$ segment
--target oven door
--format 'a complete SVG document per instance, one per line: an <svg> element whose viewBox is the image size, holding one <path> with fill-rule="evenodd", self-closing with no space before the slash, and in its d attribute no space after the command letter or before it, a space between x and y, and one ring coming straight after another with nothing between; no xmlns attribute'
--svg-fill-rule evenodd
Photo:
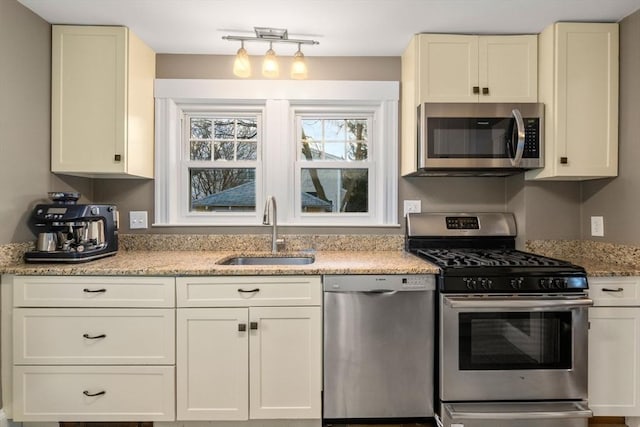
<svg viewBox="0 0 640 427"><path fill-rule="evenodd" d="M556 399L587 400L587 365L588 307L593 303L585 295L575 295L533 296L441 295L440 314L440 395L442 401L477 401L552 400Z"/></svg>

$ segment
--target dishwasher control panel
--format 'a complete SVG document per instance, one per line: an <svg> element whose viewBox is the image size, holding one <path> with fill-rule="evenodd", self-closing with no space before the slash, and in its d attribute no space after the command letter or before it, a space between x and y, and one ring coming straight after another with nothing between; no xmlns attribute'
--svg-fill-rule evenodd
<svg viewBox="0 0 640 427"><path fill-rule="evenodd" d="M323 278L323 288L325 292L386 292L409 291L435 291L435 275L325 275Z"/></svg>

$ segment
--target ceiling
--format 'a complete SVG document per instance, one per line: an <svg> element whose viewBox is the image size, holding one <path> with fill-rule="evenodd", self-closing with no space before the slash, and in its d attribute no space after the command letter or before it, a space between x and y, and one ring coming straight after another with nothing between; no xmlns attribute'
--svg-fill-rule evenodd
<svg viewBox="0 0 640 427"><path fill-rule="evenodd" d="M412 35L421 32L489 34L523 34L538 33L550 23L558 21L594 21L617 22L640 8L640 0L17 0L50 23L65 24L126 25L158 53L221 54L234 54L240 43L223 40L223 35L254 36L253 27L287 28L290 38L318 40L320 45L302 47L306 56L400 56ZM267 48L265 43L246 43L249 54L262 54ZM278 53L289 54L297 50L294 44L273 46Z"/></svg>

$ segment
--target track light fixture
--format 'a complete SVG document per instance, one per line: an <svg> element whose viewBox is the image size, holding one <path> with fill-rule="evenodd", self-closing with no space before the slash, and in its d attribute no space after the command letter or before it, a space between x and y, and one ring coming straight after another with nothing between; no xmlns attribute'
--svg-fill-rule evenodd
<svg viewBox="0 0 640 427"><path fill-rule="evenodd" d="M315 45L320 43L314 40L296 39L289 39L287 29L281 29L265 27L254 27L256 37L242 36L223 36L224 40L241 41L241 46L236 55L233 68L234 75L244 78L251 76L249 57L244 47L244 42L248 41L269 42L269 48L265 55L262 67L262 72L265 77L272 78L278 77L279 73L279 67L274 49L273 48L273 43L294 43L298 45L298 48L294 55L290 77L294 79L303 79L307 78L308 72L304 56L301 50L301 45L306 44Z"/></svg>

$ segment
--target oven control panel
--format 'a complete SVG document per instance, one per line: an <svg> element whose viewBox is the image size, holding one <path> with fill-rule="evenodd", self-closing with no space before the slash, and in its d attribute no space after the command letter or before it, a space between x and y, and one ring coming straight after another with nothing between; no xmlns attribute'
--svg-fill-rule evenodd
<svg viewBox="0 0 640 427"><path fill-rule="evenodd" d="M534 276L530 275L526 276L510 276L468 276L454 277L448 276L441 283L440 287L442 291L455 292L470 292L470 291L483 293L500 292L538 292L547 293L561 291L583 290L588 288L586 276L581 275L565 276Z"/></svg>

